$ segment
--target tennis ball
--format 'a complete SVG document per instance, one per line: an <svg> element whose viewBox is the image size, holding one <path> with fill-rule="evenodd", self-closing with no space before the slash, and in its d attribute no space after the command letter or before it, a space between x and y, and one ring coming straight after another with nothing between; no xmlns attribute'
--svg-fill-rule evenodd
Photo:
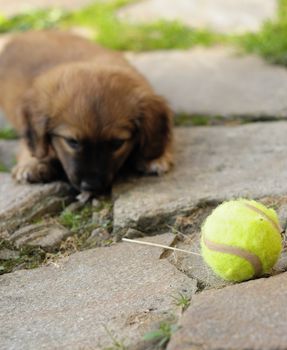
<svg viewBox="0 0 287 350"><path fill-rule="evenodd" d="M202 227L201 246L201 250L203 258L216 274L225 280L238 282L258 277L267 272L272 268L277 261L281 253L282 247L281 229L276 212L253 200L241 199L225 202L217 207L207 218Z"/></svg>

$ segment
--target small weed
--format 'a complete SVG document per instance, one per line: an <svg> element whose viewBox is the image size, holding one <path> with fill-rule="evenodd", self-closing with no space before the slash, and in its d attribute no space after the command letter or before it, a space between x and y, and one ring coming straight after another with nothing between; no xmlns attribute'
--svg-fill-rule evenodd
<svg viewBox="0 0 287 350"><path fill-rule="evenodd" d="M17 135L14 129L13 129L9 127L5 127L5 128L0 129L0 139L10 140L17 139Z"/></svg>
<svg viewBox="0 0 287 350"><path fill-rule="evenodd" d="M104 325L103 326L108 335L111 339L113 343L113 345L104 349L105 350L127 350L127 348L122 340L118 340L113 334L107 327L108 326Z"/></svg>
<svg viewBox="0 0 287 350"><path fill-rule="evenodd" d="M176 306L177 306L181 307L182 312L183 312L189 307L190 303L190 298L185 295L181 293L180 293L176 296L172 296L172 297L175 301Z"/></svg>
<svg viewBox="0 0 287 350"><path fill-rule="evenodd" d="M68 210L64 210L61 214L59 218L59 222L64 226L69 229L73 232L75 232L81 228L82 222L82 216L79 214L77 214Z"/></svg>
<svg viewBox="0 0 287 350"><path fill-rule="evenodd" d="M154 343L155 349L164 349L170 339L172 334L178 329L178 325L172 325L166 322L162 322L157 330L146 333L143 338L146 341L150 341Z"/></svg>

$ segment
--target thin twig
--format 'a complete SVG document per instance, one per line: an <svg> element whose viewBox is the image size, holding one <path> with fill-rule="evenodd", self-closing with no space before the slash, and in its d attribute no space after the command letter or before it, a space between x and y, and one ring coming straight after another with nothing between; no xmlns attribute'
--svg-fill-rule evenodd
<svg viewBox="0 0 287 350"><path fill-rule="evenodd" d="M200 256L201 254L193 252L178 248L167 246L150 242L135 240L126 238L122 238L122 240L127 242L134 243L151 246L167 249L175 251L178 251L194 255Z"/></svg>

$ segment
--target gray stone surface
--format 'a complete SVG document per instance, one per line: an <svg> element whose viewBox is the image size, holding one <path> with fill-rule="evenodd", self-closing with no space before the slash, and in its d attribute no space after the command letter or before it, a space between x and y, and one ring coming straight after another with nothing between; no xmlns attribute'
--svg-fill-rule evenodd
<svg viewBox="0 0 287 350"><path fill-rule="evenodd" d="M195 279L199 282L201 290L206 289L217 288L221 288L233 283L225 281L215 275L215 274L204 261L201 255L194 255L186 253L176 251L169 255L168 260L181 271L185 273L188 276ZM200 254L200 230L196 234L183 242L179 242L175 247Z"/></svg>
<svg viewBox="0 0 287 350"><path fill-rule="evenodd" d="M0 250L0 260L6 260L15 259L19 258L20 255L18 251L13 250L5 248L1 249Z"/></svg>
<svg viewBox="0 0 287 350"><path fill-rule="evenodd" d="M257 123L231 127L209 127L177 128L175 132L175 168L168 174L161 177L148 177L134 178L114 187L115 202L114 207L114 230L122 235L130 228L146 232L154 232L163 226L174 222L177 215L191 213L199 206L210 202L214 204L223 200L241 196L243 197L260 198L266 196L278 196L285 195L287 191L286 141L287 124L283 122L272 122L268 123Z"/></svg>
<svg viewBox="0 0 287 350"><path fill-rule="evenodd" d="M50 250L54 248L59 245L61 241L68 237L71 233L64 227L58 224L52 224L46 223L44 224L35 224L24 226L17 230L9 237L9 241L14 242L16 247L20 247L26 245L44 248L46 250Z"/></svg>
<svg viewBox="0 0 287 350"><path fill-rule="evenodd" d="M92 0L24 0L26 1L18 0L0 0L0 13L1 13L7 16L12 16L20 13L29 11L37 9L42 9L54 7L58 8L62 8L68 10L73 10L78 9L92 2Z"/></svg>
<svg viewBox="0 0 287 350"><path fill-rule="evenodd" d="M166 350L188 350L195 349L199 350L232 349L268 350L275 349L286 349L287 339L286 327L287 319L287 309L286 302L287 292L286 288L287 278L287 273L266 279L262 279L229 287L219 290L205 292L193 297L191 305L182 318L179 331L173 336Z"/></svg>
<svg viewBox="0 0 287 350"><path fill-rule="evenodd" d="M1 140L0 138L0 165L4 166L7 170L10 170L15 164L17 151L18 149L18 141L14 140Z"/></svg>
<svg viewBox="0 0 287 350"><path fill-rule="evenodd" d="M4 173L0 173L0 237L7 231L11 231L13 230L22 224L30 220L35 219L47 213L56 211L61 209L65 200L68 200L70 187L66 184L57 182L41 185L23 185L15 184L10 175Z"/></svg>
<svg viewBox="0 0 287 350"><path fill-rule="evenodd" d="M144 0L128 6L119 12L119 17L125 20L136 22L149 22L156 21L160 19L171 20L177 20L189 26L199 28L207 28L219 32L228 33L232 32L241 33L247 31L255 32L259 30L264 20L268 20L274 18L276 14L276 0L233 0L231 1L221 0Z"/></svg>
<svg viewBox="0 0 287 350"><path fill-rule="evenodd" d="M60 261L56 265L27 271L19 271L0 277L0 308L1 348L6 349L103 349L108 346L115 346L114 342L108 334L107 330L111 332L119 342L126 346L131 344L131 349L136 349L136 344L141 343L142 335L157 325L159 321L178 317L179 308L175 304L173 297L180 292L190 296L196 291L196 283L180 272L166 260L158 260L161 249L124 243L120 243L108 248L98 248L75 254L66 260ZM161 235L152 239L156 242L168 244L173 236Z"/></svg>
<svg viewBox="0 0 287 350"><path fill-rule="evenodd" d="M287 71L284 67L270 65L258 57L250 55L241 56L231 49L221 47L209 48L210 49L197 47L188 51L164 51L136 54L128 54L127 57L130 61L151 83L157 92L165 97L170 103L175 112L182 113L221 116L262 117L266 116L287 117L287 101L286 97L287 85Z"/></svg>

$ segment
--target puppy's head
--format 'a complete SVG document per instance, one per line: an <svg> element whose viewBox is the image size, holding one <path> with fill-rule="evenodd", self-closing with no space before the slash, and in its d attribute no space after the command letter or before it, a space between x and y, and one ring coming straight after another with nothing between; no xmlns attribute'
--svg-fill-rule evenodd
<svg viewBox="0 0 287 350"><path fill-rule="evenodd" d="M32 89L27 94L23 109L27 127L27 134L31 151L34 156L40 158L49 157L52 152L60 161L64 170L72 185L79 190L92 191L98 193L104 192L108 190L116 174L131 154L136 152L139 163L150 160L161 156L170 137L170 112L164 101L159 97L155 95L150 87L142 77L129 68L112 69L108 67L97 67L90 64L74 64L69 66L58 67L37 79Z"/></svg>

